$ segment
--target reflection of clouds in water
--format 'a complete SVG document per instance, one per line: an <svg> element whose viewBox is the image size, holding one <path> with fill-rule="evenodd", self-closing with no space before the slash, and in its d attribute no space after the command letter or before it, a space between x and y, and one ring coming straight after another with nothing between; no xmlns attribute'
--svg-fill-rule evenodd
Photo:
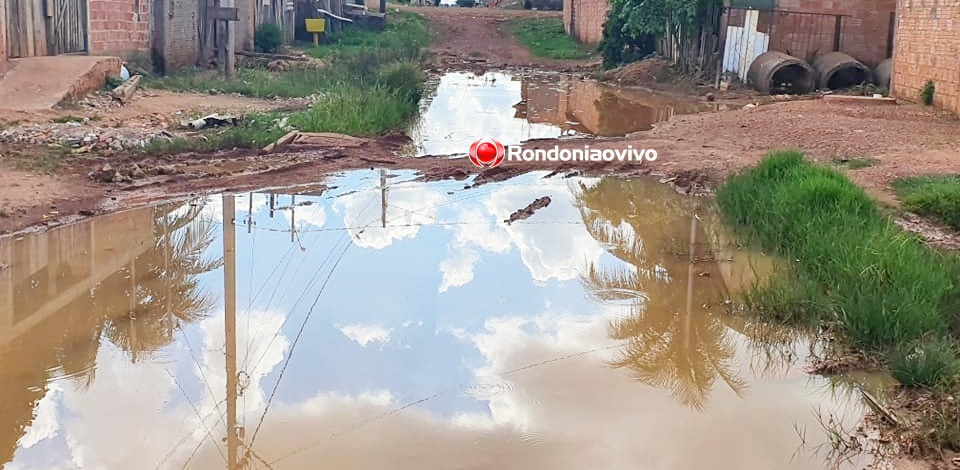
<svg viewBox="0 0 960 470"><path fill-rule="evenodd" d="M309 205L296 207L292 213L288 210L281 211L288 225L292 215L295 219L298 227L305 225L315 228L323 228L326 223L326 208L321 204L316 203Z"/></svg>
<svg viewBox="0 0 960 470"><path fill-rule="evenodd" d="M137 462L159 462L178 438L185 427L189 429L198 424L188 406L172 410L157 409L163 404L175 399L180 393L163 365L155 362L132 363L122 351L105 343L98 354L96 379L87 391L79 392L68 388L63 391L63 407L72 414L63 423L68 445L72 453L72 460L79 468L142 468Z"/></svg>
<svg viewBox="0 0 960 470"><path fill-rule="evenodd" d="M262 379L280 364L289 345L287 338L281 333L273 340L274 335L284 322L284 314L279 312L252 311L248 314L238 314L236 323L237 333L236 345L238 370L245 371L249 379L249 386L244 392L244 400L248 415L255 415L265 401L263 391L260 386ZM226 359L223 352L224 342L224 313L220 313L202 321L200 327L204 337L203 363L205 376L216 396L216 401L206 389L202 413L217 409L214 405L225 398L226 382ZM214 416L209 419L211 427L218 418ZM197 377L202 380L198 369Z"/></svg>
<svg viewBox="0 0 960 470"><path fill-rule="evenodd" d="M343 335L365 348L369 343L385 343L389 342L392 330L381 325L371 324L356 324L343 326L339 328Z"/></svg>
<svg viewBox="0 0 960 470"><path fill-rule="evenodd" d="M441 284L437 292L443 293L452 287L460 287L465 285L474 279L474 267L481 257L473 250L461 248L452 256L441 261L439 268L442 275Z"/></svg>
<svg viewBox="0 0 960 470"><path fill-rule="evenodd" d="M57 396L62 390L61 386L57 383L50 383L46 393L36 406L34 413L34 419L17 443L18 446L28 449L44 440L53 438L57 436L60 428L57 414Z"/></svg>
<svg viewBox="0 0 960 470"><path fill-rule="evenodd" d="M364 248L379 249L385 248L397 240L414 238L420 230L419 225L436 223L437 208L445 199L440 192L418 185L397 185L389 187L387 195L387 228L381 228L381 194L379 190L375 191L367 190L341 196L334 205L334 212L344 214L344 223L357 246Z"/></svg>
<svg viewBox="0 0 960 470"><path fill-rule="evenodd" d="M472 247L491 253L500 254L508 252L512 246L516 246L534 281L569 280L577 277L588 263L598 261L604 251L583 227L577 224L563 224L580 220L579 212L572 206L566 181L545 180L542 184L499 187L485 199L482 207L471 207L462 210L457 220L465 223L457 226L450 257L441 262L440 271L444 274L439 292L444 292L449 288L463 286L472 281L474 267L479 257ZM518 223L507 226L503 221L515 211L544 195L549 195L553 198L550 205L536 212L531 221L561 222L557 224Z"/></svg>
<svg viewBox="0 0 960 470"><path fill-rule="evenodd" d="M793 423L808 429L807 442L811 447L825 442L811 410L820 405L837 412L837 402L802 385L809 379L801 370L782 380L759 383L749 401L728 393L716 393L716 405L697 413L677 403L668 391L642 385L604 363L616 354L617 348L581 354L611 344L606 333L610 315L580 316L548 312L532 318L506 317L488 319L484 331L467 335L486 363L475 371L481 400L487 401L490 413L463 411L446 420L429 411L429 405L412 406L396 413L401 404L389 390L378 390L352 395L324 391L301 403L278 403L257 444L257 452L269 461L282 458L275 468L311 468L320 458L332 467L345 466L357 469L395 468L399 470L448 467L456 462L471 462L484 468L538 470L576 468L633 468L638 461L652 462L650 468L688 470L707 467L727 470L809 469L823 467L820 457L807 454L790 455L798 448ZM220 458L209 448L201 460L212 467ZM846 423L856 419L855 413L839 412ZM540 364L505 376L503 372L535 364ZM774 423L770 417L784 417Z"/></svg>
<svg viewBox="0 0 960 470"><path fill-rule="evenodd" d="M534 138L552 138L560 135L560 130L554 126L542 124L532 124L523 119L514 118L516 111L514 106L522 100L521 82L501 73L487 73L480 77L467 73L450 73L441 78L436 95L414 129L414 137L422 147L421 154L462 154L468 151L469 143L483 137L493 138L507 145Z"/></svg>
<svg viewBox="0 0 960 470"><path fill-rule="evenodd" d="M87 391L79 391L67 388L52 396L62 396L62 406L70 413L61 420L69 453L76 468L151 468L164 459L177 443L186 438L171 456L169 462L183 462L199 441L208 440L207 428L217 440L223 433L224 423L217 410L224 411L226 386L224 346L224 318L221 312L199 323L204 341L191 344L197 363L193 363L194 380L181 376L176 377L194 405L184 402L183 394L168 373L171 369L168 365L148 361L132 364L123 352L105 343L98 356L97 378ZM246 315L237 315L237 367L249 374L249 384L239 404L246 407L246 418L257 419L265 401L262 379L282 361L288 342L281 333L266 350L269 341L283 322L283 315L275 312L253 312L248 324ZM57 428L57 424L48 422L44 417L54 415L43 411L45 406L42 402L34 427L39 429L28 434L30 440L38 440ZM162 403L179 403L174 408L164 409ZM215 452L208 441L203 444L210 452ZM181 339L180 346L188 355L187 346ZM262 356L259 367L251 369Z"/></svg>
<svg viewBox="0 0 960 470"><path fill-rule="evenodd" d="M217 220L222 219L223 203L223 195L214 195L206 198L205 203L200 216ZM249 201L249 193L235 195L235 211L237 220L245 220L250 208ZM260 193L254 193L252 201L253 202L252 213L255 215L269 206L269 198L268 194ZM178 211L186 211L188 207L181 207Z"/></svg>

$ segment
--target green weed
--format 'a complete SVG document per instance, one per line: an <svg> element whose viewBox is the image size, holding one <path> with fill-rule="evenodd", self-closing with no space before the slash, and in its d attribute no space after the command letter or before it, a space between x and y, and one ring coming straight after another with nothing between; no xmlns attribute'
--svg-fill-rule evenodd
<svg viewBox="0 0 960 470"><path fill-rule="evenodd" d="M262 114L248 115L246 121L240 125L210 132L198 137L167 140L158 139L150 142L145 149L148 154L171 154L189 152L206 152L227 149L240 149L261 148L281 137L286 132L275 124L279 115L266 113Z"/></svg>
<svg viewBox="0 0 960 470"><path fill-rule="evenodd" d="M79 122L83 122L83 118L71 115L67 115L65 116L57 117L52 120L53 123L62 123Z"/></svg>
<svg viewBox="0 0 960 470"><path fill-rule="evenodd" d="M957 356L958 352L954 340L942 337L928 338L907 343L896 350L891 356L891 373L901 383L907 386L930 385L947 385L960 375L960 361Z"/></svg>
<svg viewBox="0 0 960 470"><path fill-rule="evenodd" d="M893 187L900 199L904 208L917 214L939 218L955 229L960 229L960 175L929 175L925 176L900 178L893 181Z"/></svg>
<svg viewBox="0 0 960 470"><path fill-rule="evenodd" d="M891 352L900 345L934 334L946 334L950 322L943 310L944 302L954 294L956 274L943 255L926 247L920 239L901 230L879 212L874 202L859 188L834 169L811 164L799 152L785 151L772 153L757 166L733 177L717 191L718 201L725 217L745 239L790 261L792 278L799 284L798 290L769 294L783 297L785 307L792 311L778 315L822 317L825 305L853 342L864 349ZM792 297L798 292L809 297L817 309L806 309ZM764 299L766 304L774 303L774 297Z"/></svg>
<svg viewBox="0 0 960 470"><path fill-rule="evenodd" d="M925 105L929 106L933 104L934 100L935 89L935 85L932 80L928 80L924 86L921 90L920 95L921 102Z"/></svg>
<svg viewBox="0 0 960 470"><path fill-rule="evenodd" d="M536 56L551 59L586 59L592 57L594 52L576 41L565 33L561 18L526 18L513 20L510 24L512 29L518 40Z"/></svg>

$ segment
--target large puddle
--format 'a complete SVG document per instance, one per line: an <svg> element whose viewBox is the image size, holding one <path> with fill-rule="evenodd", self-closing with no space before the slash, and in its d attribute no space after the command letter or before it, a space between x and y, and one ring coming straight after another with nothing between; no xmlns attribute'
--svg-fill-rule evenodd
<svg viewBox="0 0 960 470"><path fill-rule="evenodd" d="M723 235L710 211L654 182L613 179L544 178L541 172L465 191L462 182L414 183L411 175L361 171L332 178L330 190L226 196L118 213L48 232L0 240L0 461L8 469L117 469L242 468L226 462L246 459L246 468L456 469L623 469L627 468L764 470L826 468L830 446L821 419L852 429L863 411L855 395L801 371L806 345L788 332L758 328L724 313L724 306L767 262L761 258L720 249ZM506 224L511 213L544 195L553 201L528 219Z"/></svg>
<svg viewBox="0 0 960 470"><path fill-rule="evenodd" d="M472 142L482 137L492 137L505 145L518 144L529 139L579 135L612 137L651 129L654 124L678 115L714 110L715 106L654 93L606 86L596 81L579 79L560 74L533 74L521 77L493 71L480 75L464 72L444 74L434 86L433 94L424 101L424 111L410 133L417 145L417 156L464 154Z"/></svg>

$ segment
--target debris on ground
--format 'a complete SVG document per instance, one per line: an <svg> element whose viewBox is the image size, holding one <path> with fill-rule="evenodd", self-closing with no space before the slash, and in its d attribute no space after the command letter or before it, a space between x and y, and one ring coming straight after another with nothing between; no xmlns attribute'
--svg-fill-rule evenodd
<svg viewBox="0 0 960 470"><path fill-rule="evenodd" d="M359 147L369 142L367 139L336 133L322 133L302 132L293 130L261 149L266 153L272 153L281 146L290 145L299 145L315 147L336 148ZM281 122L280 128L284 127Z"/></svg>
<svg viewBox="0 0 960 470"><path fill-rule="evenodd" d="M656 58L650 58L635 62L611 70L606 73L607 78L620 84L628 86L640 85L658 81L663 76L664 70L670 66L670 62L664 59Z"/></svg>
<svg viewBox="0 0 960 470"><path fill-rule="evenodd" d="M118 100L121 104L125 104L130 101L135 93L142 78L142 75L136 75L125 81L120 85L113 89L111 93L114 98Z"/></svg>
<svg viewBox="0 0 960 470"><path fill-rule="evenodd" d="M517 221L526 219L534 215L535 211L546 207L551 203L551 199L548 195L535 200L530 204L524 208L516 211L510 215L510 217L503 221L509 225Z"/></svg>
<svg viewBox="0 0 960 470"><path fill-rule="evenodd" d="M197 130L201 130L201 129L231 125L235 126L243 120L243 117L238 117L227 115L221 115L215 113L195 120L182 122L181 127Z"/></svg>
<svg viewBox="0 0 960 470"><path fill-rule="evenodd" d="M174 136L164 128L144 127L124 127L110 128L100 127L90 120L82 122L74 122L43 124L26 124L0 132L0 142L12 144L20 144L60 146L72 149L84 149L75 153L84 153L96 151L120 151L145 147L152 141L158 139L169 139Z"/></svg>

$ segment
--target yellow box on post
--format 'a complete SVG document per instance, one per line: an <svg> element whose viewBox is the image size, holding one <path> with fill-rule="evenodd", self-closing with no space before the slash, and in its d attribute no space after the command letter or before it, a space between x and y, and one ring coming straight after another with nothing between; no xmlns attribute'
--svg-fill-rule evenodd
<svg viewBox="0 0 960 470"><path fill-rule="evenodd" d="M314 45L317 46L319 45L319 35L325 31L325 19L321 18L316 19L305 19L305 24L307 32L313 33Z"/></svg>

